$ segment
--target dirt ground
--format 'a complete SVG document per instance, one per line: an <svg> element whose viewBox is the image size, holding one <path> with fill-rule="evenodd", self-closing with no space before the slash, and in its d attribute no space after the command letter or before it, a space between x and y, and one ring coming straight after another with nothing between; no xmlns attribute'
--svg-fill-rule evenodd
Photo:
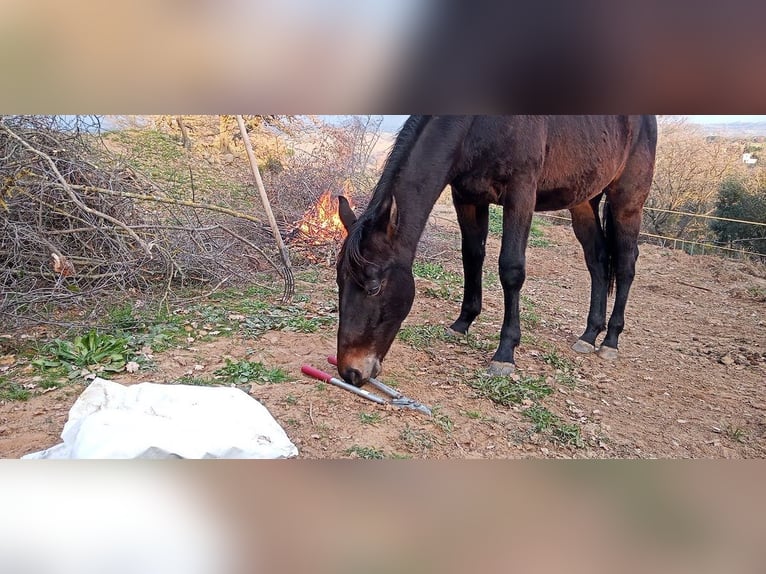
<svg viewBox="0 0 766 574"><path fill-rule="evenodd" d="M402 393L434 408L435 416L373 404L330 385L319 385L299 373L304 362L331 371L324 358L335 349L335 329L330 327L311 334L271 330L255 340L235 337L222 338L156 354L156 370L112 377L122 383L174 381L188 372L211 373L222 366L226 357L244 358L283 368L293 379L282 384L251 385L250 394L266 406L298 447L301 458L407 457L428 458L760 458L766 456L766 273L763 266L709 256L695 256L650 245L642 245L617 362L607 362L594 355L578 355L569 349L586 324L589 283L580 248L568 226L544 226L550 246L528 248L528 271L523 293L534 303L539 322L527 335L516 353L519 372L545 375L554 392L540 403L563 422L580 428L581 445L566 444L544 432L536 432L523 412L530 403L502 406L480 396L467 384L488 362L494 349L488 351L440 339L425 349L416 349L397 339L383 365L382 380L396 383ZM74 385L35 396L25 402L0 403L0 456L13 458L57 444L70 407L84 386ZM421 255L438 261L446 269L460 273L459 243L450 206L438 203L427 232L435 240ZM448 325L457 317L459 303L429 297L425 292L432 282L418 278L418 296L405 325ZM502 314L502 292L497 282L485 288L485 305L471 332L487 340L498 335ZM334 269L323 265L317 284L299 283L298 290L331 302L334 296ZM552 352L574 364L573 384L562 384L544 355ZM495 272L500 238L489 236L486 271Z"/></svg>

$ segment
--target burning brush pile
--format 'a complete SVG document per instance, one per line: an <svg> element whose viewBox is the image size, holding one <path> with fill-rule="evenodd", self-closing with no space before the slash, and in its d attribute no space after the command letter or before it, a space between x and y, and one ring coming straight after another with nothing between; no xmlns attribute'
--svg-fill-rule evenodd
<svg viewBox="0 0 766 574"><path fill-rule="evenodd" d="M310 261L315 263L325 260L332 261L336 255L346 235L346 231L340 219L338 212L338 199L328 190L323 193L314 205L310 207L296 223L288 236L288 240L292 248L297 250ZM353 203L347 189L345 195L353 208Z"/></svg>

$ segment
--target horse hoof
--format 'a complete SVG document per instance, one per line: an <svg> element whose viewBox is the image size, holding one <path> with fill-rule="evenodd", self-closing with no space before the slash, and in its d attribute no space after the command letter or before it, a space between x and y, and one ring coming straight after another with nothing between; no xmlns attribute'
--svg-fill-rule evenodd
<svg viewBox="0 0 766 574"><path fill-rule="evenodd" d="M487 370L487 371L490 376L508 376L512 374L515 370L515 364L509 362L491 361Z"/></svg>
<svg viewBox="0 0 766 574"><path fill-rule="evenodd" d="M600 358L611 361L617 359L619 355L618 349L602 345L601 345L597 353Z"/></svg>
<svg viewBox="0 0 766 574"><path fill-rule="evenodd" d="M595 346L579 338L571 347L575 352L585 354L592 353L596 350Z"/></svg>
<svg viewBox="0 0 766 574"><path fill-rule="evenodd" d="M446 327L445 330L445 336L448 338L461 338L465 337L468 333L461 333L455 330L450 327Z"/></svg>

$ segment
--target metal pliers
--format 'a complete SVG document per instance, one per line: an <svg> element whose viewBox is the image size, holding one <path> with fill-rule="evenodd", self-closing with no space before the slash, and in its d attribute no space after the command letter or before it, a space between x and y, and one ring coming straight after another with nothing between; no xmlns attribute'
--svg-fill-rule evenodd
<svg viewBox="0 0 766 574"><path fill-rule="evenodd" d="M305 374L312 377L334 385L367 399L378 404L390 404L397 407L413 409L432 417L432 412L429 407L403 395L398 390L394 389L375 378L371 378L366 381L387 395L390 399L389 401L364 389L359 388L316 368L309 365L303 365L300 370ZM335 356L330 356L326 358L330 364L337 366L337 360Z"/></svg>

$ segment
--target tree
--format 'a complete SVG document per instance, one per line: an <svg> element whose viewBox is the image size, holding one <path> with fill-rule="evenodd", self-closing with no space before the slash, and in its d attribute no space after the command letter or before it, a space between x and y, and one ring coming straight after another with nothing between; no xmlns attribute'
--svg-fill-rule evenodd
<svg viewBox="0 0 766 574"><path fill-rule="evenodd" d="M651 233L668 237L697 240L703 239L708 229L703 218L674 214L667 211L678 211L696 214L709 214L713 212L719 187L724 178L741 168L741 155L737 143L721 138L707 138L699 127L688 123L685 117L673 116L659 116L659 137L654 178L650 195L646 203L644 222L645 228Z"/></svg>
<svg viewBox="0 0 766 574"><path fill-rule="evenodd" d="M719 217L766 224L766 187L763 176L755 189L749 190L744 179L730 177L722 182L717 199L715 215ZM723 220L713 220L710 226L720 242L726 242L729 246L738 247L766 255L766 227L762 226Z"/></svg>

